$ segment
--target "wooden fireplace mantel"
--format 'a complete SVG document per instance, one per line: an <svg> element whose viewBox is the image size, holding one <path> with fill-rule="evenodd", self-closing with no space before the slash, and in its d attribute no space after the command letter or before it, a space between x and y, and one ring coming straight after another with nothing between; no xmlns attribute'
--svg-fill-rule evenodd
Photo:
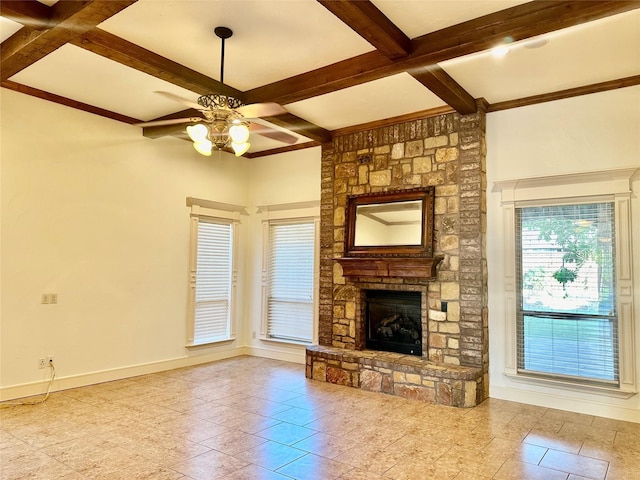
<svg viewBox="0 0 640 480"><path fill-rule="evenodd" d="M343 276L350 277L403 277L436 279L436 267L443 257L343 257L334 259L342 266L343 272Z"/></svg>

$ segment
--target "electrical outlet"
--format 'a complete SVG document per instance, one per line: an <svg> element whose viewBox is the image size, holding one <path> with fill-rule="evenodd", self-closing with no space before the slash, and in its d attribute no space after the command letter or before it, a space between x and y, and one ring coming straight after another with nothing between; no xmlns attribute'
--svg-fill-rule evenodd
<svg viewBox="0 0 640 480"><path fill-rule="evenodd" d="M49 294L49 303L52 304L57 304L58 302L58 294L56 293L51 293L53 294Z"/></svg>
<svg viewBox="0 0 640 480"><path fill-rule="evenodd" d="M47 364L53 364L54 362L54 357L53 355L49 355L47 358Z"/></svg>
<svg viewBox="0 0 640 480"><path fill-rule="evenodd" d="M254 330L252 335L253 339L256 339L256 333Z"/></svg>
<svg viewBox="0 0 640 480"><path fill-rule="evenodd" d="M42 297L41 303L44 304L49 304L50 302L50 298L49 294L43 294Z"/></svg>
<svg viewBox="0 0 640 480"><path fill-rule="evenodd" d="M43 369L45 368L47 363L45 358L40 358L39 361L38 367L39 369Z"/></svg>

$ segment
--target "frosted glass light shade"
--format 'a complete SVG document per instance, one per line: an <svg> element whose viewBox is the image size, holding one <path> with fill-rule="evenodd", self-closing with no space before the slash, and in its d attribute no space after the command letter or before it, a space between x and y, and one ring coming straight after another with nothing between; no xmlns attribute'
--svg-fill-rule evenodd
<svg viewBox="0 0 640 480"><path fill-rule="evenodd" d="M240 143L232 142L231 146L236 156L240 156L247 152L250 147L250 143L246 142L244 143Z"/></svg>
<svg viewBox="0 0 640 480"><path fill-rule="evenodd" d="M212 152L212 142L206 139L201 141L195 142L193 143L194 149L199 153L205 156L211 156Z"/></svg>
<svg viewBox="0 0 640 480"><path fill-rule="evenodd" d="M241 123L234 123L229 130L229 135L233 142L240 144L247 142L250 133L248 128L245 124Z"/></svg>
<svg viewBox="0 0 640 480"><path fill-rule="evenodd" d="M187 134L188 134L192 141L197 142L206 141L209 131L207 127L203 124L198 124L186 127Z"/></svg>

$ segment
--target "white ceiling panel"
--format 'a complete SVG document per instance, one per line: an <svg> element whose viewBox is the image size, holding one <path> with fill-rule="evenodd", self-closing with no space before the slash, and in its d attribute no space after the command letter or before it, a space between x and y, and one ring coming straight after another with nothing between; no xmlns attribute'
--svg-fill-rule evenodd
<svg viewBox="0 0 640 480"><path fill-rule="evenodd" d="M198 95L169 83L71 45L67 44L60 48L24 70L10 78L13 81L78 101L142 120L148 120L183 109L186 107L153 92L158 91L167 91L176 95L197 100Z"/></svg>
<svg viewBox="0 0 640 480"><path fill-rule="evenodd" d="M497 58L487 51L441 63L440 66L470 93L475 97L484 97L491 103L526 97L551 92L637 75L640 71L640 11L636 10L513 44L508 54L503 57ZM535 49L537 40L547 40L546 44Z"/></svg>
<svg viewBox="0 0 640 480"><path fill-rule="evenodd" d="M445 105L443 101L433 94L407 73L399 74L298 102L286 105L290 112L326 129L331 130L397 116L428 109L439 107Z"/></svg>
<svg viewBox="0 0 640 480"><path fill-rule="evenodd" d="M527 2L527 0L515 0L508 1L498 0L385 0L371 0L377 7L381 11L411 39L450 26Z"/></svg>
<svg viewBox="0 0 640 480"><path fill-rule="evenodd" d="M22 25L6 18L0 16L0 42L2 42L11 36L15 33L22 28Z"/></svg>
<svg viewBox="0 0 640 480"><path fill-rule="evenodd" d="M267 84L373 50L372 46L334 16L315 0L288 0L272 1L254 0L227 2L219 1L208 2L187 0L173 1L140 0L119 14L100 24L100 28L215 79L220 79L220 39L212 32L216 26L225 26L232 29L234 34L225 44L225 83L242 91Z"/></svg>

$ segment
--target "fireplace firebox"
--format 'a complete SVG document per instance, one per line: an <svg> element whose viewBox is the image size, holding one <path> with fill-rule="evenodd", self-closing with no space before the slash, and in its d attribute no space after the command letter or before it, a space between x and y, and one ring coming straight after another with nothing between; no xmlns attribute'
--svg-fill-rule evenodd
<svg viewBox="0 0 640 480"><path fill-rule="evenodd" d="M405 291L367 290L365 294L366 316L366 349L378 350L422 356L422 325L421 292Z"/></svg>

